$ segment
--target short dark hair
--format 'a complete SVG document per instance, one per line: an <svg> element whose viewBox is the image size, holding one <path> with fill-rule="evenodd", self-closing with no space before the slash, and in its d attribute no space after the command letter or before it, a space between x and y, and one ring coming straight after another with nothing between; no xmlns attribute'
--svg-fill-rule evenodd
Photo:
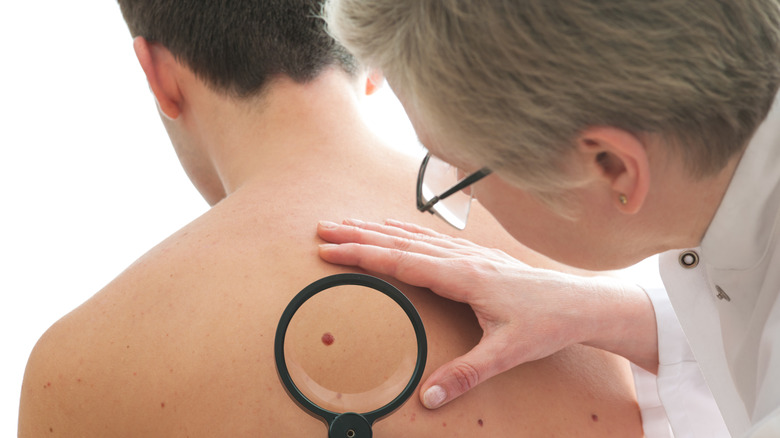
<svg viewBox="0 0 780 438"><path fill-rule="evenodd" d="M324 22L320 16L322 0L117 0L132 36L142 36L148 40L162 44L181 62L185 64L199 77L215 89L237 97L247 97L260 94L271 79L279 75L285 75L299 83L309 82L329 66L336 66L353 75L357 70L357 61L326 32Z"/></svg>

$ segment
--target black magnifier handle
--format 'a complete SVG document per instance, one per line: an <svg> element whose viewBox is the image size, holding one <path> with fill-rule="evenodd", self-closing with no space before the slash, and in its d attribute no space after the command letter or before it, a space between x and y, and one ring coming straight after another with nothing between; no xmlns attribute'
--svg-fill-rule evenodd
<svg viewBox="0 0 780 438"><path fill-rule="evenodd" d="M334 419L329 428L329 438L368 438L372 437L372 427L362 415L354 413L344 413Z"/></svg>

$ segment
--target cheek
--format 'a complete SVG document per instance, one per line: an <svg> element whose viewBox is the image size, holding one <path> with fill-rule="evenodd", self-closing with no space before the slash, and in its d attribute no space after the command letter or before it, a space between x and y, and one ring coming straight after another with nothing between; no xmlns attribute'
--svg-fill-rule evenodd
<svg viewBox="0 0 780 438"><path fill-rule="evenodd" d="M535 228L533 224L533 217L528 215L528 196L521 191L505 183L495 175L491 175L476 184L474 188L475 196L479 203L488 210L515 239L520 240L525 238L524 234L531 228Z"/></svg>
<svg viewBox="0 0 780 438"><path fill-rule="evenodd" d="M486 178L485 184L476 186L476 197L482 206L486 208L502 226L513 238L536 251L543 253L555 252L551 246L556 246L556 238L560 223L560 219L536 199L522 191L491 177Z"/></svg>

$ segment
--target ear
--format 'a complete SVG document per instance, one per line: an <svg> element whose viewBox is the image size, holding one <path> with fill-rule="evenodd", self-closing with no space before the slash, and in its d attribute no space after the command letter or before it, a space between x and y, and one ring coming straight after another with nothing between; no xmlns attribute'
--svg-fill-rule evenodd
<svg viewBox="0 0 780 438"><path fill-rule="evenodd" d="M577 140L577 147L580 153L584 154L593 172L607 183L612 201L619 210L627 214L635 214L641 209L649 192L650 178L650 168L646 145L636 136L624 130L608 126L604 127L599 126L588 128L580 134Z"/></svg>
<svg viewBox="0 0 780 438"><path fill-rule="evenodd" d="M146 76L149 85L162 115L171 120L176 119L181 113L182 94L177 83L175 69L179 66L173 55L162 45L148 42L144 37L139 36L134 38L133 45L137 58Z"/></svg>
<svg viewBox="0 0 780 438"><path fill-rule="evenodd" d="M372 68L369 72L366 81L365 95L369 96L373 94L380 89L383 84L384 80L384 76L381 70Z"/></svg>

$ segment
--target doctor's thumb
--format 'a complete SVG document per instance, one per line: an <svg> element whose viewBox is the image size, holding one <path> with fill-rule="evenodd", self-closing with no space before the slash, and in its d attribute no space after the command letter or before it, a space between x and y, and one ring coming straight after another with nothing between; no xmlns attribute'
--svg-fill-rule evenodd
<svg viewBox="0 0 780 438"><path fill-rule="evenodd" d="M499 372L491 361L496 356L487 352L484 344L480 344L471 351L465 355L443 365L438 369L423 383L420 393L421 402L429 409L436 409L457 398Z"/></svg>
<svg viewBox="0 0 780 438"><path fill-rule="evenodd" d="M429 379L423 387L421 394L421 399L424 406L429 409L436 409L458 397L472 388L476 386L479 382L479 376L478 371L466 364L461 364L453 365L453 368L444 370L445 374L441 379ZM436 372L442 372L442 368Z"/></svg>

